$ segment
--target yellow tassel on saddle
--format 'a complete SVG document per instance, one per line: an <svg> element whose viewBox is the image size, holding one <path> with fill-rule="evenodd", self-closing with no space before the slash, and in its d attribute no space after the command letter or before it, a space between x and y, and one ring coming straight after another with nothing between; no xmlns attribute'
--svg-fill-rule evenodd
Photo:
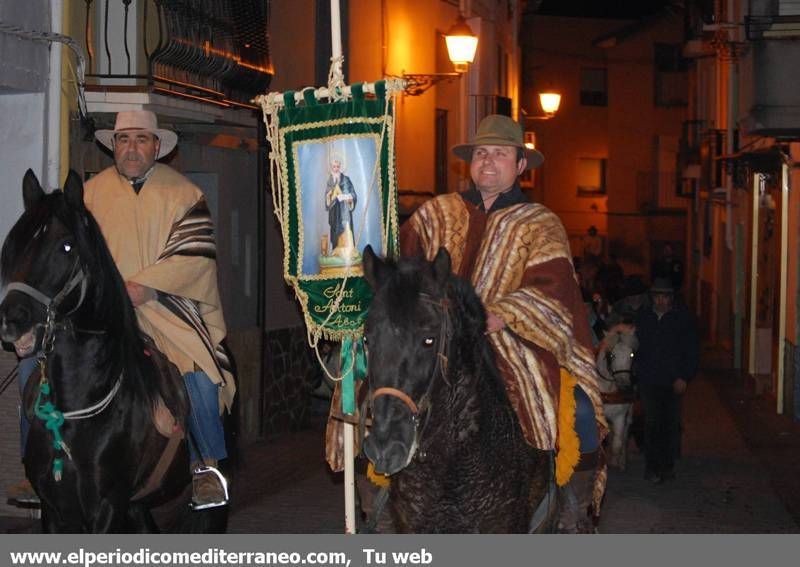
<svg viewBox="0 0 800 567"><path fill-rule="evenodd" d="M560 370L560 388L558 412L558 437L556 461L556 481L559 486L564 486L569 481L580 458L580 442L575 427L576 403L574 392L577 381L563 366Z"/></svg>

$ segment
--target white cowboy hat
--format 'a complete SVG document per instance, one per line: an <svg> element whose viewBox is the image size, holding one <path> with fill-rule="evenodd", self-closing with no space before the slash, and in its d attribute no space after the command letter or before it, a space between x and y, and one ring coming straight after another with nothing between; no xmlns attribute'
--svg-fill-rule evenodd
<svg viewBox="0 0 800 567"><path fill-rule="evenodd" d="M159 152L155 159L160 159L170 153L176 147L178 138L176 133L170 130L158 128L156 115L152 111L142 110L134 110L132 111L122 111L117 114L115 126L113 130L102 129L95 132L95 138L104 146L113 151L113 140L115 135L121 131L142 130L149 132L156 136L160 142Z"/></svg>

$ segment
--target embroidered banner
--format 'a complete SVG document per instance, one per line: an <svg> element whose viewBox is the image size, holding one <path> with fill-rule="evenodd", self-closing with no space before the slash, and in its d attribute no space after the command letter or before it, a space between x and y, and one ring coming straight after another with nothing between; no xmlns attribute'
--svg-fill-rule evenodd
<svg viewBox="0 0 800 567"><path fill-rule="evenodd" d="M362 256L364 248L369 244L379 256L397 256L397 201L394 165L394 126L392 101L387 96L384 82L375 85L376 97L366 98L361 85L352 85L352 98L341 102L318 103L311 90L304 91L304 103L296 104L293 92L283 93L283 107L272 115L277 117L272 125L273 159L278 161L281 193L277 209L281 222L284 245L284 278L292 285L301 304L310 334L336 340L361 337L371 298L371 291L363 277Z"/></svg>

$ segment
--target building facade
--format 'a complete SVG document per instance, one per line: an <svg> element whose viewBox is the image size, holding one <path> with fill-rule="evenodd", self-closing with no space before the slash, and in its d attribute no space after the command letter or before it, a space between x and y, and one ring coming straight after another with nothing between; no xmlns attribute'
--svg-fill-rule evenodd
<svg viewBox="0 0 800 567"><path fill-rule="evenodd" d="M683 193L681 180L677 170L680 137L686 114L686 71L680 56L684 16L679 12L666 10L639 20L569 17L529 11L524 18L521 35L523 55L523 106L527 115L525 122L528 138L545 154L545 163L527 184L533 199L551 208L564 221L574 256L581 256L588 242L589 229L593 226L603 241L601 257L615 256L627 274L639 274L648 279L651 265L666 243L683 259L686 250L686 213L690 201ZM555 91L562 95L560 110L552 117L544 117L538 105L538 92Z"/></svg>
<svg viewBox="0 0 800 567"><path fill-rule="evenodd" d="M694 196L691 217L692 279L698 314L707 322L706 336L728 352L731 365L751 377L756 390L774 397L776 412L799 416L797 311L798 277L798 196L790 188L799 181L796 164L800 155L800 96L792 70L800 60L800 26L796 23L800 10L796 2L748 0L691 3L683 52L690 59L689 120L695 132L684 140L686 171L693 171Z"/></svg>

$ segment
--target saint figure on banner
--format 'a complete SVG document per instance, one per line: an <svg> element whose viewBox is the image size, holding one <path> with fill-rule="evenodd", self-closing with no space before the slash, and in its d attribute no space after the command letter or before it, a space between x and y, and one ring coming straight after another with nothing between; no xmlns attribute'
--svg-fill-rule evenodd
<svg viewBox="0 0 800 567"><path fill-rule="evenodd" d="M325 207L328 212L329 236L323 236L321 246L320 264L322 273L333 275L344 268L358 266L361 262L361 257L356 247L354 235L353 215L357 202L357 194L354 186L349 176L344 173L345 165L344 160L339 154L331 153L328 159L328 167L329 171L325 188Z"/></svg>

